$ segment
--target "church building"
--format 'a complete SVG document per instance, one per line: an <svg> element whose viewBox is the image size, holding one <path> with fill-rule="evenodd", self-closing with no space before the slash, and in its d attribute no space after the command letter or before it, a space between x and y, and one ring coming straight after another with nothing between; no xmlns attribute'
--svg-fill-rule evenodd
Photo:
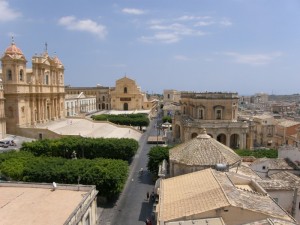
<svg viewBox="0 0 300 225"><path fill-rule="evenodd" d="M125 77L122 78L116 81L116 85L114 89L110 91L112 92L110 93L111 103L111 109L116 110L144 110L151 109L153 105L150 101L148 101L146 94L142 92L140 87L138 87L135 81L125 76Z"/></svg>
<svg viewBox="0 0 300 225"><path fill-rule="evenodd" d="M65 97L64 88L64 67L63 65L57 56L51 57L48 55L47 48L47 44L44 53L32 57L32 69L27 69L27 60L20 48L17 47L13 40L11 44L5 51L1 58L2 68L0 71L0 76L3 86L5 102L4 105L6 120L7 133L21 135L20 128L33 127L37 124L42 123L46 123L50 121L56 120L64 117L64 101ZM3 104L3 99L0 93L0 111ZM1 111L0 113L0 124L2 122Z"/></svg>

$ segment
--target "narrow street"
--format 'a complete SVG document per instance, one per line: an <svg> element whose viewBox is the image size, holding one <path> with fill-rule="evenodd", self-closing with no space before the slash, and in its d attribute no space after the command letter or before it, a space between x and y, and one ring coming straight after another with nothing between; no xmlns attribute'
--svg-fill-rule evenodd
<svg viewBox="0 0 300 225"><path fill-rule="evenodd" d="M119 198L115 203L110 206L106 206L100 209L100 216L98 221L98 225L140 225L145 224L146 218L151 218L153 203L151 200L147 202L147 192L151 193L154 188L154 182L151 175L147 170L147 165L148 159L147 154L154 145L152 144L147 144L147 140L150 135L154 136L157 135L156 124L158 119L153 119L145 132L139 142L139 147L138 151L133 160L130 166L129 176L124 189ZM142 175L138 173L142 167L144 171Z"/></svg>

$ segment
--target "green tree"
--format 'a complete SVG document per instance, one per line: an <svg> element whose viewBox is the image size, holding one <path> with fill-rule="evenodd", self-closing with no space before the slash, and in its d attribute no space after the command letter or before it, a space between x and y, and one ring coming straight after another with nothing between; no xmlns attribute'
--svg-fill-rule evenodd
<svg viewBox="0 0 300 225"><path fill-rule="evenodd" d="M172 123L172 119L171 116L165 116L162 118L164 124L166 122Z"/></svg>
<svg viewBox="0 0 300 225"><path fill-rule="evenodd" d="M148 154L148 160L147 167L150 172L156 177L158 174L159 164L161 164L163 160L165 160L169 161L169 151L170 147L155 146L151 148Z"/></svg>

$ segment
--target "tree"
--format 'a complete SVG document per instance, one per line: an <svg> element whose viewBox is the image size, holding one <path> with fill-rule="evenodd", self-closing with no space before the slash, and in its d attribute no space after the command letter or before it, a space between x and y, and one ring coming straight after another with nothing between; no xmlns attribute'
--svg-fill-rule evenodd
<svg viewBox="0 0 300 225"><path fill-rule="evenodd" d="M169 161L169 151L170 147L166 147L156 146L151 148L148 154L148 160L147 167L150 172L156 177L158 174L159 164L161 164L163 160L165 160Z"/></svg>

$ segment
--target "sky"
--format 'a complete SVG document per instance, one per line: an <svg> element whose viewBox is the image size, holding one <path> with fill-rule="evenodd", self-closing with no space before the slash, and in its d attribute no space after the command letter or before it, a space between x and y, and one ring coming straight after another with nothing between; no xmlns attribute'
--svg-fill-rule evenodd
<svg viewBox="0 0 300 225"><path fill-rule="evenodd" d="M2 55L14 39L15 44L22 50L28 62L26 67L31 68L31 56L45 52L45 42L50 56L58 56L65 68L65 84L77 87L94 87L98 85L113 87L116 81L125 76L134 79L143 92L152 93L162 93L166 89L201 92L209 91L224 92L237 92L241 95L250 95L260 92L271 94L294 94L300 92L300 0L166 0L118 0L114 1L104 0L22 0L0 0L0 54Z"/></svg>

